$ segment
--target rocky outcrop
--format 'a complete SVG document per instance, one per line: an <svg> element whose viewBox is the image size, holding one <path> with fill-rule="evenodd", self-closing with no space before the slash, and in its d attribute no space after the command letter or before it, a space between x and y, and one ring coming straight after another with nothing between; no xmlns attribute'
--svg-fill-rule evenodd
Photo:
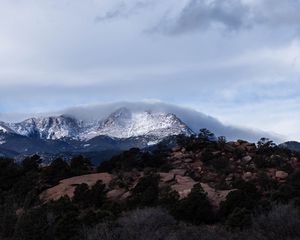
<svg viewBox="0 0 300 240"><path fill-rule="evenodd" d="M105 173L99 173L95 174L91 174L80 176L70 178L62 180L57 186L48 189L42 193L41 192L40 198L42 202L47 202L51 200L57 200L62 197L65 196L72 198L74 195L75 188L80 184L84 183L88 185L90 187L94 185L97 181L101 181L108 186L108 184L112 181L113 177L111 174Z"/></svg>

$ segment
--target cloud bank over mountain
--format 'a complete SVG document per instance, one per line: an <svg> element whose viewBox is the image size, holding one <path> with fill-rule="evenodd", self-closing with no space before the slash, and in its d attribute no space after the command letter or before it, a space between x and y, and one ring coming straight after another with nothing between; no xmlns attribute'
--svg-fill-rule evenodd
<svg viewBox="0 0 300 240"><path fill-rule="evenodd" d="M77 107L66 109L55 114L64 114L72 116L86 121L89 120L97 120L106 118L108 115L117 110L124 107L128 109L133 112L141 112L146 111L155 112L172 113L174 114L185 123L197 134L201 128L206 128L210 130L216 134L216 136L225 136L231 140L242 139L246 139L250 141L255 142L262 137L269 137L278 142L282 141L282 137L277 134L273 133L268 133L264 131L244 128L228 125L223 124L217 119L213 117L191 109L170 104L159 102L147 102L119 102L115 103L105 104L100 105Z"/></svg>

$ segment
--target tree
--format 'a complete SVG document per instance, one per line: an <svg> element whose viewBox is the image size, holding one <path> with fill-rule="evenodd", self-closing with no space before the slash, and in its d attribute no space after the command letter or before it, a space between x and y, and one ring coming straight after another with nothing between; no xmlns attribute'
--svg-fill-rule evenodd
<svg viewBox="0 0 300 240"><path fill-rule="evenodd" d="M140 180L133 190L132 192L131 203L134 206L153 206L157 204L159 193L159 185L158 187L159 181L159 177L160 176L151 174L151 175L143 177Z"/></svg>
<svg viewBox="0 0 300 240"><path fill-rule="evenodd" d="M221 202L220 207L219 213L222 217L227 218L237 207L240 208L244 208L250 211L257 207L261 196L257 190L256 186L253 183L241 181L237 183L236 183L234 187L239 189L234 191L233 191L228 194L225 201Z"/></svg>
<svg viewBox="0 0 300 240"><path fill-rule="evenodd" d="M41 156L35 155L31 156L33 157L28 157L26 158L22 161L22 165L23 171L27 172L32 171L38 171L40 165L42 161L40 157Z"/></svg>
<svg viewBox="0 0 300 240"><path fill-rule="evenodd" d="M93 185L89 193L89 196L91 204L93 204L94 207L99 208L102 206L106 199L106 185L101 181L97 181L95 185Z"/></svg>
<svg viewBox="0 0 300 240"><path fill-rule="evenodd" d="M227 140L225 136L219 136L218 139L218 146L223 150L226 144Z"/></svg>
<svg viewBox="0 0 300 240"><path fill-rule="evenodd" d="M201 129L200 129L198 137L199 139L205 142L213 140L215 137L215 136L212 132L205 128Z"/></svg>
<svg viewBox="0 0 300 240"><path fill-rule="evenodd" d="M82 184L77 185L75 189L73 198L73 202L84 208L88 206L89 198L89 187L86 183L82 183Z"/></svg>
<svg viewBox="0 0 300 240"><path fill-rule="evenodd" d="M46 214L46 212L41 208L37 208L29 211L22 215L18 221L16 226L15 235L15 239L20 240L34 240L47 239L47 237L45 233L47 233L48 225Z"/></svg>
<svg viewBox="0 0 300 240"><path fill-rule="evenodd" d="M228 229L233 230L237 229L241 230L250 226L251 224L251 212L248 210L244 208L235 208L233 212L229 215L225 224Z"/></svg>
<svg viewBox="0 0 300 240"><path fill-rule="evenodd" d="M80 155L80 156L73 157L70 164L71 170L74 175L79 175L86 174L90 169L92 165L89 159L85 158L84 157Z"/></svg>
<svg viewBox="0 0 300 240"><path fill-rule="evenodd" d="M66 161L65 161L61 158L57 158L49 166L44 169L43 170L43 177L47 183L51 184L52 185L56 184L61 180L67 178L71 176L71 172L70 167L67 163Z"/></svg>
<svg viewBox="0 0 300 240"><path fill-rule="evenodd" d="M173 212L174 216L179 220L190 222L190 223L198 225L204 223L212 223L214 219L214 215L212 206L209 201L207 197L207 195L200 184L196 184L192 189L190 195L189 193L188 197L183 199L179 201L174 211Z"/></svg>
<svg viewBox="0 0 300 240"><path fill-rule="evenodd" d="M268 138L263 138L265 137L261 138L257 143L258 151L260 153L271 153L273 148L277 146L276 145L273 141Z"/></svg>

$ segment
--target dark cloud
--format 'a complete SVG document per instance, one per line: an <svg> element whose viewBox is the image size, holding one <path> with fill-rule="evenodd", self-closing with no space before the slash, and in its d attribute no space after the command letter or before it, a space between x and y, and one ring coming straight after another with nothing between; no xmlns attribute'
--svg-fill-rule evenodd
<svg viewBox="0 0 300 240"><path fill-rule="evenodd" d="M138 1L133 4L129 5L128 3L122 2L114 8L112 10L108 11L103 15L97 16L95 19L96 22L102 22L120 18L127 18L140 12L140 10L147 8L153 4L153 2L149 1Z"/></svg>
<svg viewBox="0 0 300 240"><path fill-rule="evenodd" d="M126 107L132 111L147 111L162 112L173 113L189 126L193 131L197 133L201 128L206 128L212 131L218 136L225 136L231 140L241 139L245 139L249 141L255 142L262 137L268 137L272 139L277 142L283 141L278 136L267 133L263 131L255 130L226 125L222 123L217 119L197 111L187 108L161 102L117 102L115 103L97 105L82 107L76 107L61 111L59 114L64 114L71 115L77 118L85 120L96 119L102 119L106 117L114 111L122 107Z"/></svg>
<svg viewBox="0 0 300 240"><path fill-rule="evenodd" d="M300 0L267 0L247 2L240 0L214 0L210 1L206 0L190 0L175 18L170 18L167 14L152 31L162 32L168 34L180 34L188 32L199 31L214 28L221 28L225 30L235 31L240 30L249 29L259 25L271 27L285 27L291 29L297 33L299 33L299 27L300 17L299 13L300 5Z"/></svg>

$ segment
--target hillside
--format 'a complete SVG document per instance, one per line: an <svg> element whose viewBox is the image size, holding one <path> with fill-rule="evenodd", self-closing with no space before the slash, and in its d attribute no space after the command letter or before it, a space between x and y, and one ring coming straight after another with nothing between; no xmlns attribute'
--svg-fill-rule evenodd
<svg viewBox="0 0 300 240"><path fill-rule="evenodd" d="M259 234L267 229L266 225L286 221L280 219L288 217L292 223L285 234L293 237L299 234L293 224L297 224L300 217L298 213L300 185L300 154L277 146L269 139L262 139L256 144L241 140L228 143L224 137L211 141L213 135L204 128L198 136L178 136L176 146L171 148L161 143L150 150L131 149L115 156L110 160L102 163L96 168L92 166L89 160L79 156L74 158L68 163L61 159L56 159L48 166L40 165L42 161L38 155L27 158L19 165L8 159L2 158L0 162L1 217L0 226L0 236L6 239L38 239L42 236L47 239L115 239L111 235L103 236L103 231L116 234L118 240L130 236L134 239L145 239L146 229L132 229L127 233L122 232L129 222L139 220L143 226L151 226L158 221L156 237L152 239L172 239L170 235L183 236L175 239L188 239L189 234L203 234L209 229L216 229L206 233L212 239L260 239ZM161 232L164 223L158 222L162 218L170 229L166 233ZM257 229L259 220L263 222L264 229ZM218 232L222 232L226 238L218 238ZM278 210L283 216L276 220ZM254 231L245 237L246 231ZM84 230L89 238L84 238ZM132 237L139 233L142 237ZM38 229L45 229L46 233L42 232Z"/></svg>

